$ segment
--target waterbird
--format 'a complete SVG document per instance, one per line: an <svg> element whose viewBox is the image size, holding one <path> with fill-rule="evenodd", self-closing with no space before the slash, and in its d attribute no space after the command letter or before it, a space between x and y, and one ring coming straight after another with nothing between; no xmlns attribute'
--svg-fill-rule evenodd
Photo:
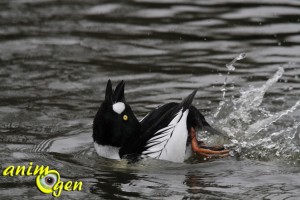
<svg viewBox="0 0 300 200"><path fill-rule="evenodd" d="M207 158L212 156L223 157L228 156L229 150L224 149L224 147L210 147L197 140L196 130L205 130L215 134L222 134L210 126L198 109L191 104L198 89L196 89L179 103L172 102L160 106L152 111L139 121L135 116L130 106L125 99L124 93L125 81L120 81L113 91L111 80L108 80L105 94L105 98L97 112L94 118L93 125L93 136L95 150L99 156L111 159L127 159L131 161L136 161L147 157L179 163L183 162L194 153Z"/></svg>

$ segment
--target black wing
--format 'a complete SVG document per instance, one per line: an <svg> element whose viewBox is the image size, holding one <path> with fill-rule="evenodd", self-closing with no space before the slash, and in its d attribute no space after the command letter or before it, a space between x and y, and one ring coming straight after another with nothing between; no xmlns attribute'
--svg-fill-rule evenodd
<svg viewBox="0 0 300 200"><path fill-rule="evenodd" d="M186 122L187 114L197 90L194 90L191 94L184 99L181 103L169 103L159 107L150 113L140 122L141 126L142 134L137 138L133 138L125 145L120 149L120 156L122 157L125 155L130 155L134 157L142 154L146 155L148 154L155 153L159 154L159 151L162 151L162 145L164 148L164 144L168 142L175 130L180 131L176 129L178 122L185 123L185 128L186 136L187 138L187 133ZM180 142L186 144L186 141L177 141ZM181 118L185 116L185 119ZM149 153L149 148L151 150ZM184 122L180 121L184 120Z"/></svg>

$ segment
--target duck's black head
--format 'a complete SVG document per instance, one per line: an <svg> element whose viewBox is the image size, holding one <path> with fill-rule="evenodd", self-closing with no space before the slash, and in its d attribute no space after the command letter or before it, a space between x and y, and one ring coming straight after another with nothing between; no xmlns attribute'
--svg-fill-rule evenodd
<svg viewBox="0 0 300 200"><path fill-rule="evenodd" d="M121 147L125 142L128 138L137 136L140 132L140 124L134 115L129 105L126 103L124 95L124 88L125 84L123 80L116 86L115 90L112 89L112 85L110 79L107 84L105 98L104 102L101 105L94 119L93 126L93 138L96 143L103 145L109 145L117 147Z"/></svg>

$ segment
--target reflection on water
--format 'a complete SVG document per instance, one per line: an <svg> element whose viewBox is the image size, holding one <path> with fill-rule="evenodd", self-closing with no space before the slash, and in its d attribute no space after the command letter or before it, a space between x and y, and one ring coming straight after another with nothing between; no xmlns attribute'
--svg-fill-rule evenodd
<svg viewBox="0 0 300 200"><path fill-rule="evenodd" d="M66 192L61 195L69 199L129 199L206 199L296 199L300 197L299 189L300 111L299 107L300 85L299 50L300 10L298 1L289 0L284 3L267 0L244 2L234 0L216 1L165 0L161 1L103 1L89 0L85 1L21 0L2 0L0 4L0 146L1 153L0 162L2 168L8 165L27 165L29 161L58 170L64 180L82 180L85 188L80 192ZM172 101L179 101L195 88L200 87L193 104L202 111L213 126L223 131L231 139L227 140L199 133L200 138L212 143L227 143L241 151L241 159L231 158L195 164L187 163L179 164L150 160L134 165L99 158L94 152L91 135L92 120L104 96L105 85L109 77L112 81L126 80L126 97L139 119L158 105ZM0 196L6 199L21 196L25 199L48 198L34 187L34 180L29 177L0 177Z"/></svg>

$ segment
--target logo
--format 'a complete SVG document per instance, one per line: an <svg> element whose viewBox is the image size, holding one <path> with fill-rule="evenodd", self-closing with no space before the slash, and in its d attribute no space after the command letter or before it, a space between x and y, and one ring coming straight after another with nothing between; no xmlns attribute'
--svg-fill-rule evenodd
<svg viewBox="0 0 300 200"><path fill-rule="evenodd" d="M11 177L20 175L21 176L36 176L36 180L35 182L37 187L42 193L47 194L52 194L53 197L58 197L60 196L62 191L81 191L82 189L82 183L81 181L77 181L73 182L72 181L62 182L60 179L60 175L58 171L54 170L49 170L49 166L44 167L43 165L39 166L37 164L33 170L33 164L34 163L30 162L27 169L26 170L26 166L9 166L4 169L2 175L5 176L11 176Z"/></svg>

